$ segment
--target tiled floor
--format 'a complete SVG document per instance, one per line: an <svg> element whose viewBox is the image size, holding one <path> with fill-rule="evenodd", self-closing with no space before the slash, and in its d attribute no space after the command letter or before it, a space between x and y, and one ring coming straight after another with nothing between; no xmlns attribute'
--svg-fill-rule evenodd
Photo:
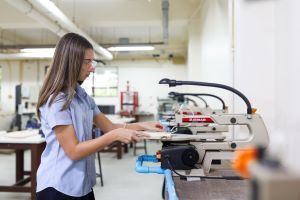
<svg viewBox="0 0 300 200"><path fill-rule="evenodd" d="M163 179L163 175L153 174L139 174L135 172L135 156L133 156L133 151L131 148L128 153L120 160L116 159L116 154L112 153L101 153L101 157L104 180L104 187L101 187L99 178L97 178L97 184L94 188L94 191L96 199L107 200L114 200L118 199L129 200L137 200L141 199L146 200L161 200L161 192ZM0 184L12 184L15 178L15 154L0 154ZM0 192L0 200L26 200L30 199L29 193L12 193ZM148 142L148 154L154 154L161 147L160 143L152 142ZM27 151L25 158L25 169L29 169L30 165L28 161L30 156ZM137 151L141 154L144 153L142 149Z"/></svg>

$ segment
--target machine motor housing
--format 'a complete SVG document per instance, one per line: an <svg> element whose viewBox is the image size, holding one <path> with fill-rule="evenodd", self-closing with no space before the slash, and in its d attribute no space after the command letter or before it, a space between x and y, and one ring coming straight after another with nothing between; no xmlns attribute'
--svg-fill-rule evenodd
<svg viewBox="0 0 300 200"><path fill-rule="evenodd" d="M161 153L161 168L163 169L178 170L187 170L196 169L195 165L198 161L199 159L199 155L194 145L188 144L183 145L181 144L173 144L171 145L163 146L163 147L160 153Z"/></svg>

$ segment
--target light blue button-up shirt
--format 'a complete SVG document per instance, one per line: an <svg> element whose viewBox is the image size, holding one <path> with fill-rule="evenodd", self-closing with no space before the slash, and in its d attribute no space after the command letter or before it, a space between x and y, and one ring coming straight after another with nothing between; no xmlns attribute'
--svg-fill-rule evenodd
<svg viewBox="0 0 300 200"><path fill-rule="evenodd" d="M79 142L83 142L92 139L92 133L93 117L99 114L100 112L93 99L85 92L83 88L78 84L76 88L76 93L71 103L69 108L63 111L60 111L66 100L66 96L63 92L59 94L53 104L49 107L50 97L46 104L40 107L41 119L41 127L47 143L46 147L41 157L41 163L37 172L37 193L48 187L52 187L61 192L67 195L78 197L84 196L89 193L96 182L95 161L95 156L93 155L89 156L77 161L73 161L68 157L59 143L53 130L54 127L58 125L73 125L75 130L76 135Z"/></svg>

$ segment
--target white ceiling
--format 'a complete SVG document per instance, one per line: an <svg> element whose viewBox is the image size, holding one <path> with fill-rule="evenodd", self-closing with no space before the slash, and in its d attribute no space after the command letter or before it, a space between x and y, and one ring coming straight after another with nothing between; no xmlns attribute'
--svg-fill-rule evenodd
<svg viewBox="0 0 300 200"><path fill-rule="evenodd" d="M162 11L162 4L161 0L53 0L57 7L81 29L93 38L96 42L105 47L111 44L119 43L119 38L128 38L130 43L158 43L155 48L159 49L155 52L148 52L148 54L159 54L163 55L172 54L185 55L187 46L188 34L188 24L190 19L195 13L199 11L199 7L202 0L169 0L169 35L168 44L162 44L163 40ZM55 45L59 37L55 34L49 31L47 27L37 21L22 13L4 0L0 0L0 46L11 45ZM132 54L125 53L127 56Z"/></svg>

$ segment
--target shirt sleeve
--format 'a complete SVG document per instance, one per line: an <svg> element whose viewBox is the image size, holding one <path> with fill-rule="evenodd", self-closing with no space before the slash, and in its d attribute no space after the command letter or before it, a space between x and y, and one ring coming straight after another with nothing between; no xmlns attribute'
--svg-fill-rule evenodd
<svg viewBox="0 0 300 200"><path fill-rule="evenodd" d="M51 105L48 109L47 118L48 123L51 129L52 129L56 126L61 125L69 125L73 124L71 115L70 108L68 108L62 111L61 110L63 106L66 101L65 97L58 96Z"/></svg>

